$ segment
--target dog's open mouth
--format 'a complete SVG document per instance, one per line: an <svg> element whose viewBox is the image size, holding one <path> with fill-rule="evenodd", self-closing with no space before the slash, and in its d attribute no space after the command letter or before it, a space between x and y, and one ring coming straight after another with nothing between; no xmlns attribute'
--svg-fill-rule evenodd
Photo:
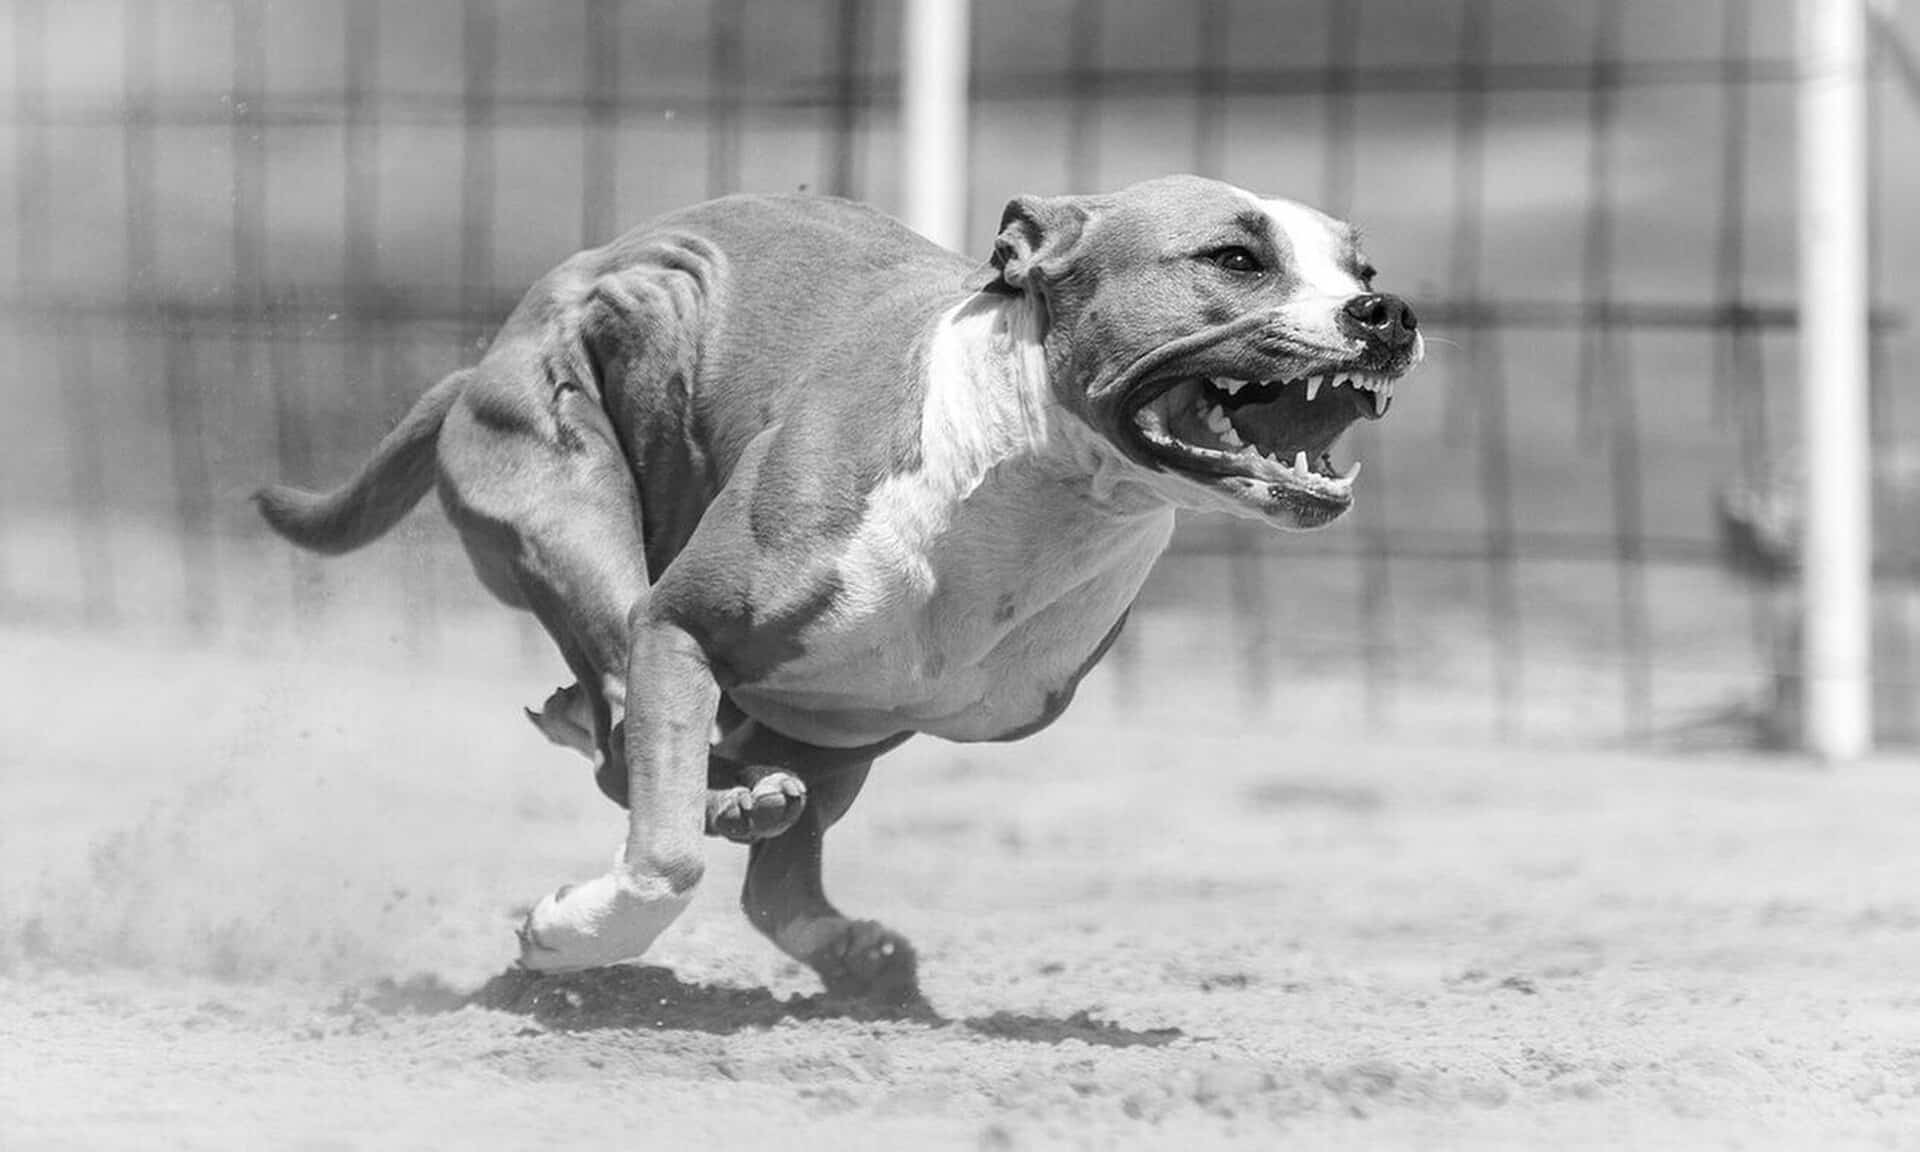
<svg viewBox="0 0 1920 1152"><path fill-rule="evenodd" d="M1358 460L1341 471L1330 456L1336 440L1357 418L1380 419L1391 406L1394 378L1355 370L1330 369L1283 380L1251 381L1219 377L1181 377L1134 410L1131 423L1145 452L1165 466L1201 482L1235 479L1283 488L1296 502L1302 497L1325 508L1331 518L1351 503L1353 482L1361 470Z"/></svg>

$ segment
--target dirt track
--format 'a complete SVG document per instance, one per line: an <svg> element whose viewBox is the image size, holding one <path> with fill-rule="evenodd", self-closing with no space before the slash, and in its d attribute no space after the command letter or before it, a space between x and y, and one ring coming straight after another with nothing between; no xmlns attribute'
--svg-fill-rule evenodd
<svg viewBox="0 0 1920 1152"><path fill-rule="evenodd" d="M1358 743L1329 734L1227 729L1191 676L1164 685L1193 695L1190 724L1138 724L1093 698L1053 732L1009 749L913 744L884 766L830 848L830 881L844 907L888 920L918 943L933 1017L882 1021L812 999L812 980L755 938L731 905L742 854L717 843L705 897L640 968L563 983L503 976L515 906L602 865L620 826L579 763L545 747L514 713L548 684L422 677L112 648L94 641L13 631L0 644L0 1147L810 1147L1299 1146L1904 1145L1920 1141L1920 764L1891 759L1837 776L1736 758L1553 754Z"/></svg>

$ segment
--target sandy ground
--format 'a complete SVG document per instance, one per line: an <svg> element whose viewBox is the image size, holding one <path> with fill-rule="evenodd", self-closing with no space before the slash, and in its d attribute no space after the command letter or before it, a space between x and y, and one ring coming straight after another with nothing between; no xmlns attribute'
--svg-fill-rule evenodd
<svg viewBox="0 0 1920 1152"><path fill-rule="evenodd" d="M506 971L516 907L603 864L621 825L579 762L546 747L515 713L549 684L194 655L14 628L0 644L0 1148L951 1147L1897 1146L1920 1144L1920 763L1890 758L1839 774L1728 755L1657 756L1369 743L1328 724L1240 723L1201 679L1168 671L1165 693L1193 699L1182 722L1142 723L1095 700L1042 737L1005 749L914 743L887 762L831 845L830 882L843 907L890 921L918 943L931 1015L890 1020L819 1000L811 978L758 941L733 907L742 853L716 842L706 893L643 966L570 981L527 981Z"/></svg>

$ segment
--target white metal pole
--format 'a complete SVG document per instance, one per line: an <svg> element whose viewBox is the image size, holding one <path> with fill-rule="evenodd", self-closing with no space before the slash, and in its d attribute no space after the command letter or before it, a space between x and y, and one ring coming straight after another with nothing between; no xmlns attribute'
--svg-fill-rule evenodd
<svg viewBox="0 0 1920 1152"><path fill-rule="evenodd" d="M903 197L906 223L936 242L957 251L964 245L968 138L969 0L907 0L904 13L902 63Z"/></svg>
<svg viewBox="0 0 1920 1152"><path fill-rule="evenodd" d="M1800 359L1806 488L1802 599L1805 740L1810 751L1828 761L1847 761L1863 756L1871 746L1871 544L1868 333L1865 0L1800 0L1801 73L1799 88Z"/></svg>

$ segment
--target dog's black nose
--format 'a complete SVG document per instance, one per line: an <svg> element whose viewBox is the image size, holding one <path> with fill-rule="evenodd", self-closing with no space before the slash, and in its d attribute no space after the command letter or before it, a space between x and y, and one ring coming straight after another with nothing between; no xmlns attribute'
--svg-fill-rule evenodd
<svg viewBox="0 0 1920 1152"><path fill-rule="evenodd" d="M1351 298L1342 308L1356 334L1368 339L1379 340L1395 351L1412 345L1418 325L1417 317L1403 299L1390 294L1364 294Z"/></svg>

